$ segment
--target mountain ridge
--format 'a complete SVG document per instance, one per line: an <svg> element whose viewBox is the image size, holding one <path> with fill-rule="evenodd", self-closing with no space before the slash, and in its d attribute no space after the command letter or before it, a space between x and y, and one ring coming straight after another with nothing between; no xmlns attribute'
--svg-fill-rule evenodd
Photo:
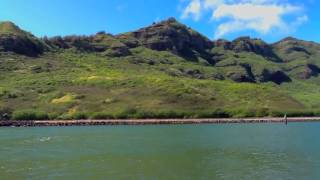
<svg viewBox="0 0 320 180"><path fill-rule="evenodd" d="M38 56L45 52L49 52L53 50L66 49L74 48L79 51L100 53L102 55L114 57L123 57L132 55L130 50L139 47L143 47L157 51L168 51L189 61L196 62L200 62L213 66L226 63L233 61L233 72L221 74L216 76L222 76L222 79L230 79L237 82L266 82L271 81L280 84L284 82L290 82L293 75L296 78L307 79L316 76L320 73L318 65L307 62L304 64L304 68L299 67L300 74L292 75L284 69L277 69L282 65L273 64L275 68L258 70L261 72L255 73L254 63L242 62L239 60L240 54L247 54L244 56L251 56L246 53L261 57L266 61L271 61L277 63L288 63L291 61L303 59L311 59L314 55L319 57L320 45L314 42L300 40L292 37L285 38L275 43L269 44L260 39L247 36L237 38L232 41L220 39L213 42L200 33L179 22L174 17L169 19L161 21L135 31L116 35L109 34L102 32L89 36L72 36L45 38L40 39L27 32L22 30L12 22L4 22L0 24L0 48L6 51L11 51L30 56ZM228 57L232 53L233 57Z"/></svg>
<svg viewBox="0 0 320 180"><path fill-rule="evenodd" d="M175 28L180 27L180 31L182 29L190 34L194 34L204 41L199 45L200 47L195 46L195 48L203 49L207 49L212 48L216 46L224 46L225 49L229 49L237 51L255 51L259 54L266 55L269 53L267 52L257 52L259 51L270 51L270 47L274 46L281 43L288 41L297 41L307 43L313 45L320 45L313 41L306 41L295 38L290 36L273 43L267 43L259 38L251 38L247 36L238 37L231 41L223 39L211 40L202 34L181 23L174 18L169 18L166 20L164 20L146 27L130 32L124 33L114 34L116 35L108 34L108 35L120 40L127 36L135 36L130 38L140 39L136 36L142 35L146 36L143 31L147 32L149 28L151 29L163 26L168 26L164 31L159 30L154 32L153 33L169 33L169 35L174 32L167 32L173 27ZM38 38L30 33L22 30L16 25L12 22L8 21L0 22L0 34L16 34L29 35L35 38L43 40L47 40L54 39L62 36L54 36L50 38L45 37L43 38ZM147 37L140 41L141 45L147 46L152 49L159 50L167 50L166 46L160 47L151 47L157 45L145 41L150 41L151 37L152 37L152 31L150 37ZM95 35L86 36L86 35L68 35L64 38L73 37L79 37L86 38L91 37ZM171 48L170 46L169 49L181 49L181 44L171 44ZM138 46L139 42L135 42L131 43L127 42L129 46L134 47ZM264 47L254 46L258 44ZM237 42L244 43L239 45ZM168 35L167 39L171 38ZM260 50L254 48L260 48ZM179 38L177 39L184 40ZM12 32L14 33L7 33Z"/></svg>

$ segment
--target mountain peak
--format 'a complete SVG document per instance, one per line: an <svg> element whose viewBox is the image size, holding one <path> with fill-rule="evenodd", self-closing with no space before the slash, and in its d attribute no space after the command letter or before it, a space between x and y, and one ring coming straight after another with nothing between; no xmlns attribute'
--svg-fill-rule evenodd
<svg viewBox="0 0 320 180"><path fill-rule="evenodd" d="M169 18L158 22L154 22L151 26L149 26L141 29L145 29L155 27L163 26L170 27L178 29L178 28L185 29L191 29L187 27L187 26L180 22L176 19L173 17L171 17Z"/></svg>
<svg viewBox="0 0 320 180"><path fill-rule="evenodd" d="M0 33L4 33L9 34L9 33L16 34L21 34L23 31L16 25L12 22L10 21L2 21L4 22L0 22Z"/></svg>
<svg viewBox="0 0 320 180"><path fill-rule="evenodd" d="M288 37L287 37L281 40L282 42L287 41L300 41L298 39L290 36Z"/></svg>
<svg viewBox="0 0 320 180"><path fill-rule="evenodd" d="M192 29L181 23L174 18L170 18L168 19L152 25L138 30L130 33L132 37L138 40L140 44L144 46L154 50L165 51L170 51L176 54L182 55L183 57L194 58L193 51L196 51L201 54L203 52L207 49L209 49L212 47L212 43L209 39Z"/></svg>
<svg viewBox="0 0 320 180"><path fill-rule="evenodd" d="M179 21L175 20L177 19L173 17L169 17L168 19L161 21L163 22L172 23L176 23Z"/></svg>

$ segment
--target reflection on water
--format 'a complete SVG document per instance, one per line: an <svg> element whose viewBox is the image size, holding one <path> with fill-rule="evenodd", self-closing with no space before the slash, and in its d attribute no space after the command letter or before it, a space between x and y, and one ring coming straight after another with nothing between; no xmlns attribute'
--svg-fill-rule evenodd
<svg viewBox="0 0 320 180"><path fill-rule="evenodd" d="M0 179L97 179L226 179L320 179L320 141L320 123L295 123L288 126L280 124L245 124L223 125L188 125L166 126L124 126L66 127L16 128L0 128Z"/></svg>

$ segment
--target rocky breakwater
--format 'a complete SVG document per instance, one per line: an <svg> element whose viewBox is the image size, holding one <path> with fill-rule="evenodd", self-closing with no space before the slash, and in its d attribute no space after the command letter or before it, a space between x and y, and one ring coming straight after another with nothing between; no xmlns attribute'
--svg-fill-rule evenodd
<svg viewBox="0 0 320 180"><path fill-rule="evenodd" d="M0 121L0 126L5 127L23 127L52 126L77 126L110 125L150 125L173 124L215 124L238 123L285 123L286 121L284 118L224 118L220 119L155 119L133 120L59 120L37 121L30 121L24 120L26 121ZM320 122L320 117L298 117L296 118L287 118L288 122Z"/></svg>

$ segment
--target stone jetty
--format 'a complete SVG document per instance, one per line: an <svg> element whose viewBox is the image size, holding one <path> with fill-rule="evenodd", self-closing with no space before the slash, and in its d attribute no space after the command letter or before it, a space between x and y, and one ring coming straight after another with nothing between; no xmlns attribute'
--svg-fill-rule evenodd
<svg viewBox="0 0 320 180"><path fill-rule="evenodd" d="M320 117L303 117L287 118L287 120L284 118L271 118L265 117L267 118L230 118L208 119L140 119L136 119L128 120L130 119L122 120L123 119L115 120L44 120L22 120L16 121L12 120L8 121L0 121L0 126L5 127L27 127L48 126L78 126L101 125L155 125L160 124L158 125L165 124L216 124L239 123L284 123L287 121L288 123L297 122L320 122Z"/></svg>

